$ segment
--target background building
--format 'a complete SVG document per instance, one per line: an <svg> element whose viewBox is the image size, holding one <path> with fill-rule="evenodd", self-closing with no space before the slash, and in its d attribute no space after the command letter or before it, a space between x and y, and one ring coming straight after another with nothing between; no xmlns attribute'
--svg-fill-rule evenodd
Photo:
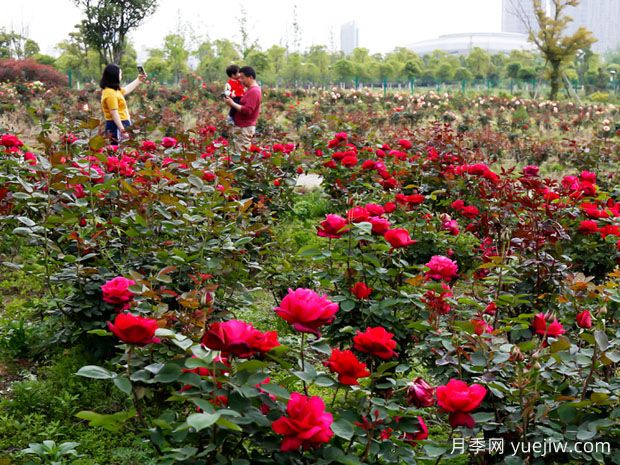
<svg viewBox="0 0 620 465"><path fill-rule="evenodd" d="M341 40L341 49L345 55L349 55L353 50L359 46L359 30L354 20L350 22L346 23L341 26L341 32L340 36Z"/></svg>
<svg viewBox="0 0 620 465"><path fill-rule="evenodd" d="M502 0L502 21L501 32L526 34L530 33L527 24L536 25L536 19L532 0Z"/></svg>
<svg viewBox="0 0 620 465"><path fill-rule="evenodd" d="M576 7L569 7L566 13L574 19L568 26L569 33L573 33L581 26L591 31L593 35L598 41L592 45L592 50L598 53L603 53L612 50L614 50L620 46L620 0L581 0L580 4Z"/></svg>
<svg viewBox="0 0 620 465"><path fill-rule="evenodd" d="M584 27L592 32L597 41L592 45L592 49L598 53L614 50L620 46L620 0L581 0L577 7L568 7L565 13L574 20L568 24L567 32L571 35L580 27ZM534 13L533 0L502 0L502 32L510 32L528 34L528 22L536 29L537 23ZM547 0L541 0L549 15L551 12L551 3Z"/></svg>
<svg viewBox="0 0 620 465"><path fill-rule="evenodd" d="M492 54L501 53L509 53L513 50L535 50L534 45L527 40L527 35L515 33L463 33L459 34L454 34L442 35L435 39L427 40L414 43L407 47L422 56L435 50L440 50L449 54L462 55L468 55L473 48L478 47L483 49Z"/></svg>

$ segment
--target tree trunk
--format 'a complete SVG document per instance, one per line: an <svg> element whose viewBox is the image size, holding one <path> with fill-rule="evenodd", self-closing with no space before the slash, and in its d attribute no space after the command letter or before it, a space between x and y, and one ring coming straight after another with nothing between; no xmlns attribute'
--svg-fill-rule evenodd
<svg viewBox="0 0 620 465"><path fill-rule="evenodd" d="M550 90L549 99L555 101L557 98L561 83L561 78L560 63L551 63L550 84L551 88Z"/></svg>

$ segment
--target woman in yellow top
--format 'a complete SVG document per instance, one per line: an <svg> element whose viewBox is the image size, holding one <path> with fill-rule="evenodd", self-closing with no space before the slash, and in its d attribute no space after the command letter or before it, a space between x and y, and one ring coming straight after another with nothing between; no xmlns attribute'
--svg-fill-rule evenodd
<svg viewBox="0 0 620 465"><path fill-rule="evenodd" d="M113 145L117 145L126 133L126 128L131 125L130 117L124 96L132 92L140 83L146 77L140 73L137 78L122 89L120 83L122 76L122 71L118 65L110 64L105 67L100 83L102 91L101 102L102 108L106 122L105 127L106 134Z"/></svg>

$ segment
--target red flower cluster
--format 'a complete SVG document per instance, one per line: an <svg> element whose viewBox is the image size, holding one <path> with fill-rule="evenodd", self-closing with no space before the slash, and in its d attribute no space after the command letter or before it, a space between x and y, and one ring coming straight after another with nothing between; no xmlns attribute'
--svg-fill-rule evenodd
<svg viewBox="0 0 620 465"><path fill-rule="evenodd" d="M540 313L535 316L531 326L535 333L543 336L547 336L556 337L566 332L561 323L554 318L552 320L548 325L547 320L551 318L551 316Z"/></svg>
<svg viewBox="0 0 620 465"><path fill-rule="evenodd" d="M581 328L588 329L592 327L592 318L591 314L588 310L584 310L576 315L576 319L577 325Z"/></svg>
<svg viewBox="0 0 620 465"><path fill-rule="evenodd" d="M294 291L290 289L288 294L284 298L278 307L274 309L277 314L291 325L298 331L310 333L320 337L319 327L330 323L335 319L335 315L338 310L338 304L328 300L325 295L321 296L309 289L299 288Z"/></svg>
<svg viewBox="0 0 620 465"><path fill-rule="evenodd" d="M444 256L432 256L430 261L425 264L429 269L425 274L428 279L433 279L437 280L450 281L457 276L458 268L457 264L450 259Z"/></svg>
<svg viewBox="0 0 620 465"><path fill-rule="evenodd" d="M240 358L248 358L258 353L264 353L280 345L277 339L277 332L273 331L264 333L256 329L250 324L246 322L237 320L231 320L224 322L215 322L210 324L202 337L201 342L204 346L214 350L218 350L225 354L229 354L237 356Z"/></svg>
<svg viewBox="0 0 620 465"><path fill-rule="evenodd" d="M368 298L372 292L372 288L368 287L365 283L361 282L357 282L352 286L351 291L351 293L357 298L361 300Z"/></svg>
<svg viewBox="0 0 620 465"><path fill-rule="evenodd" d="M387 331L382 327L369 327L362 334L359 330L353 340L355 349L359 351L379 358L385 360L387 360L397 355L394 351L396 347L396 342L393 338L393 334Z"/></svg>
<svg viewBox="0 0 620 465"><path fill-rule="evenodd" d="M392 248L403 248L415 244L417 241L410 238L409 232L405 229L401 228L398 228L389 230L384 233L384 239L389 242Z"/></svg>
<svg viewBox="0 0 620 465"><path fill-rule="evenodd" d="M473 384L470 386L462 380L452 379L445 385L437 387L436 394L438 405L445 411L450 413L449 420L452 427L464 426L471 428L475 425L475 421L468 412L475 410L481 403L487 392L486 388L478 384Z"/></svg>
<svg viewBox="0 0 620 465"><path fill-rule="evenodd" d="M155 332L158 328L158 324L156 320L133 315L128 313L121 313L116 315L114 323L108 322L108 327L113 334L119 338L122 342L142 346L153 343L159 343L160 339L155 337Z"/></svg>
<svg viewBox="0 0 620 465"><path fill-rule="evenodd" d="M341 384L350 385L359 385L358 378L368 377L370 374L365 363L359 361L355 355L351 350L342 350L336 349L333 349L329 359L322 363L334 373L338 373L338 380Z"/></svg>
<svg viewBox="0 0 620 465"><path fill-rule="evenodd" d="M334 214L327 214L325 220L321 222L317 229L318 236L332 238L340 238L345 233L349 230L349 228L347 220L338 215Z"/></svg>
<svg viewBox="0 0 620 465"><path fill-rule="evenodd" d="M430 385L422 378L418 377L411 383L409 385L407 389L407 398L410 404L414 405L417 407L429 407L435 403L434 392L435 394L435 388Z"/></svg>
<svg viewBox="0 0 620 465"><path fill-rule="evenodd" d="M328 442L334 434L330 427L333 422L333 416L325 410L325 405L322 399L316 396L308 397L294 391L286 407L286 415L272 422L272 428L275 433L285 437L279 449L283 452L292 451L302 448L306 450Z"/></svg>
<svg viewBox="0 0 620 465"><path fill-rule="evenodd" d="M101 287L104 302L111 304L117 307L117 310L121 311L129 308L134 297L134 295L128 288L136 284L133 280L119 276L107 282L103 285Z"/></svg>

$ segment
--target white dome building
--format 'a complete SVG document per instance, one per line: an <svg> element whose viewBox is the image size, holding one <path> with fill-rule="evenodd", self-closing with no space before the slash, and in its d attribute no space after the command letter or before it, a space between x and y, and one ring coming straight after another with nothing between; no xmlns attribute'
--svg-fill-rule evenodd
<svg viewBox="0 0 620 465"><path fill-rule="evenodd" d="M418 42L408 45L408 48L420 55L428 54L436 50L440 50L449 54L460 55L468 55L472 49L478 47L485 50L491 54L504 53L508 54L513 50L527 50L532 51L537 50L533 43L528 42L528 35L517 33L510 33L494 32L492 33L463 33L442 35L435 39L427 40Z"/></svg>

